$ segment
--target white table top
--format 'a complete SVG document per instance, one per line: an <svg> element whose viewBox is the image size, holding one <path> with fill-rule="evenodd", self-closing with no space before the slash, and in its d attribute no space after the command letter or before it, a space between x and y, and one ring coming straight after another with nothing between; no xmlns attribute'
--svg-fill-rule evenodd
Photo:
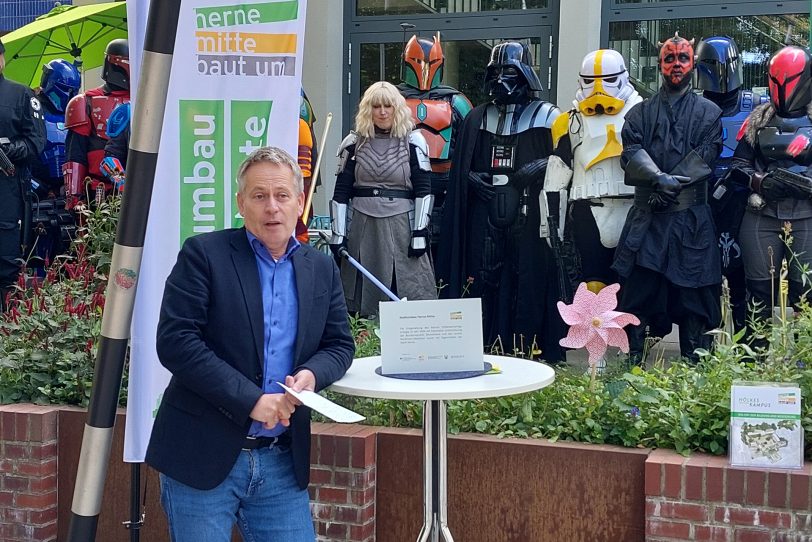
<svg viewBox="0 0 812 542"><path fill-rule="evenodd" d="M523 359L499 356L484 355L486 361L501 368L501 373L454 380L411 380L380 376L374 372L381 364L380 356L375 356L355 359L344 377L332 385L329 389L343 394L375 398L406 400L443 400L489 398L517 394L537 390L551 384L555 378L554 370L546 364Z"/></svg>

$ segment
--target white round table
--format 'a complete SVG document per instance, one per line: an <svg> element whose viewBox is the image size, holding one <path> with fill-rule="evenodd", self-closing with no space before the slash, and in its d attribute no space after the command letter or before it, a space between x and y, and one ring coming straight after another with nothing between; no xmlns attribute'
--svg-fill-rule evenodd
<svg viewBox="0 0 812 542"><path fill-rule="evenodd" d="M445 401L451 400L491 398L533 391L546 387L554 381L554 370L547 365L539 362L509 357L485 355L484 360L498 367L502 373L452 380L409 380L378 375L375 371L381 364L380 356L355 359L344 377L329 387L333 391L348 395L387 399L424 401L423 431L424 447L424 515L423 526L418 537L418 542L454 542L447 524L447 426Z"/></svg>

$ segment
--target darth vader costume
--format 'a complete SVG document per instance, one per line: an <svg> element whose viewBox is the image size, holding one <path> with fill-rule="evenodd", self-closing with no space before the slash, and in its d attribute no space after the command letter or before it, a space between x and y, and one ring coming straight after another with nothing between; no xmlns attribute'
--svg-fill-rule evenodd
<svg viewBox="0 0 812 542"><path fill-rule="evenodd" d="M494 47L485 77L485 86L492 100L475 108L463 122L454 156L438 254L437 273L442 283L441 295L448 297L480 297L482 301L484 339L487 345L497 344L504 352L523 351L554 362L563 360L563 352L557 341L564 335L564 326L555 306L559 297L556 262L547 240L549 230L541 219L542 186L548 156L553 152L551 126L561 110L535 96L542 86L533 69L529 47L517 42L503 42Z"/></svg>
<svg viewBox="0 0 812 542"><path fill-rule="evenodd" d="M670 332L673 323L679 324L680 350L683 357L696 361L696 348L709 348L711 341L706 332L720 324L720 300L721 267L711 209L707 202L709 180L722 143L721 110L717 105L691 92L691 72L695 63L692 43L676 35L661 46L659 60L663 83L658 93L630 110L622 131L623 151L621 157L626 183L635 187L635 199L624 226L612 266L623 279L618 310L638 315L642 324L628 329L632 358L642 359L646 331L660 337Z"/></svg>

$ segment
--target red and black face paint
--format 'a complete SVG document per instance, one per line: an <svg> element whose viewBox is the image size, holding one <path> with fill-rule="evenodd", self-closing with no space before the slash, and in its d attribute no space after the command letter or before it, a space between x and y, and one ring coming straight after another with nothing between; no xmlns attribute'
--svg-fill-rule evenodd
<svg viewBox="0 0 812 542"><path fill-rule="evenodd" d="M681 88L689 84L691 80L691 76L694 66L694 57L693 40L687 40L675 34L675 37L669 39L661 45L659 56L659 64L664 83L669 87L674 88Z"/></svg>

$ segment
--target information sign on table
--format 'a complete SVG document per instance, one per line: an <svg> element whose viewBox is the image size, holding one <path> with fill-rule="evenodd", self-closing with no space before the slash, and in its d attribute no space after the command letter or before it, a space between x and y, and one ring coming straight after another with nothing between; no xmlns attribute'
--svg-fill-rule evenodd
<svg viewBox="0 0 812 542"><path fill-rule="evenodd" d="M381 374L439 373L473 371L483 371L483 351L481 303L479 298L461 299L385 302L380 304L381 364Z"/></svg>
<svg viewBox="0 0 812 542"><path fill-rule="evenodd" d="M730 458L731 465L748 467L799 468L803 467L803 429L801 425L801 390L797 385L778 383L756 383L734 382L731 391Z"/></svg>

